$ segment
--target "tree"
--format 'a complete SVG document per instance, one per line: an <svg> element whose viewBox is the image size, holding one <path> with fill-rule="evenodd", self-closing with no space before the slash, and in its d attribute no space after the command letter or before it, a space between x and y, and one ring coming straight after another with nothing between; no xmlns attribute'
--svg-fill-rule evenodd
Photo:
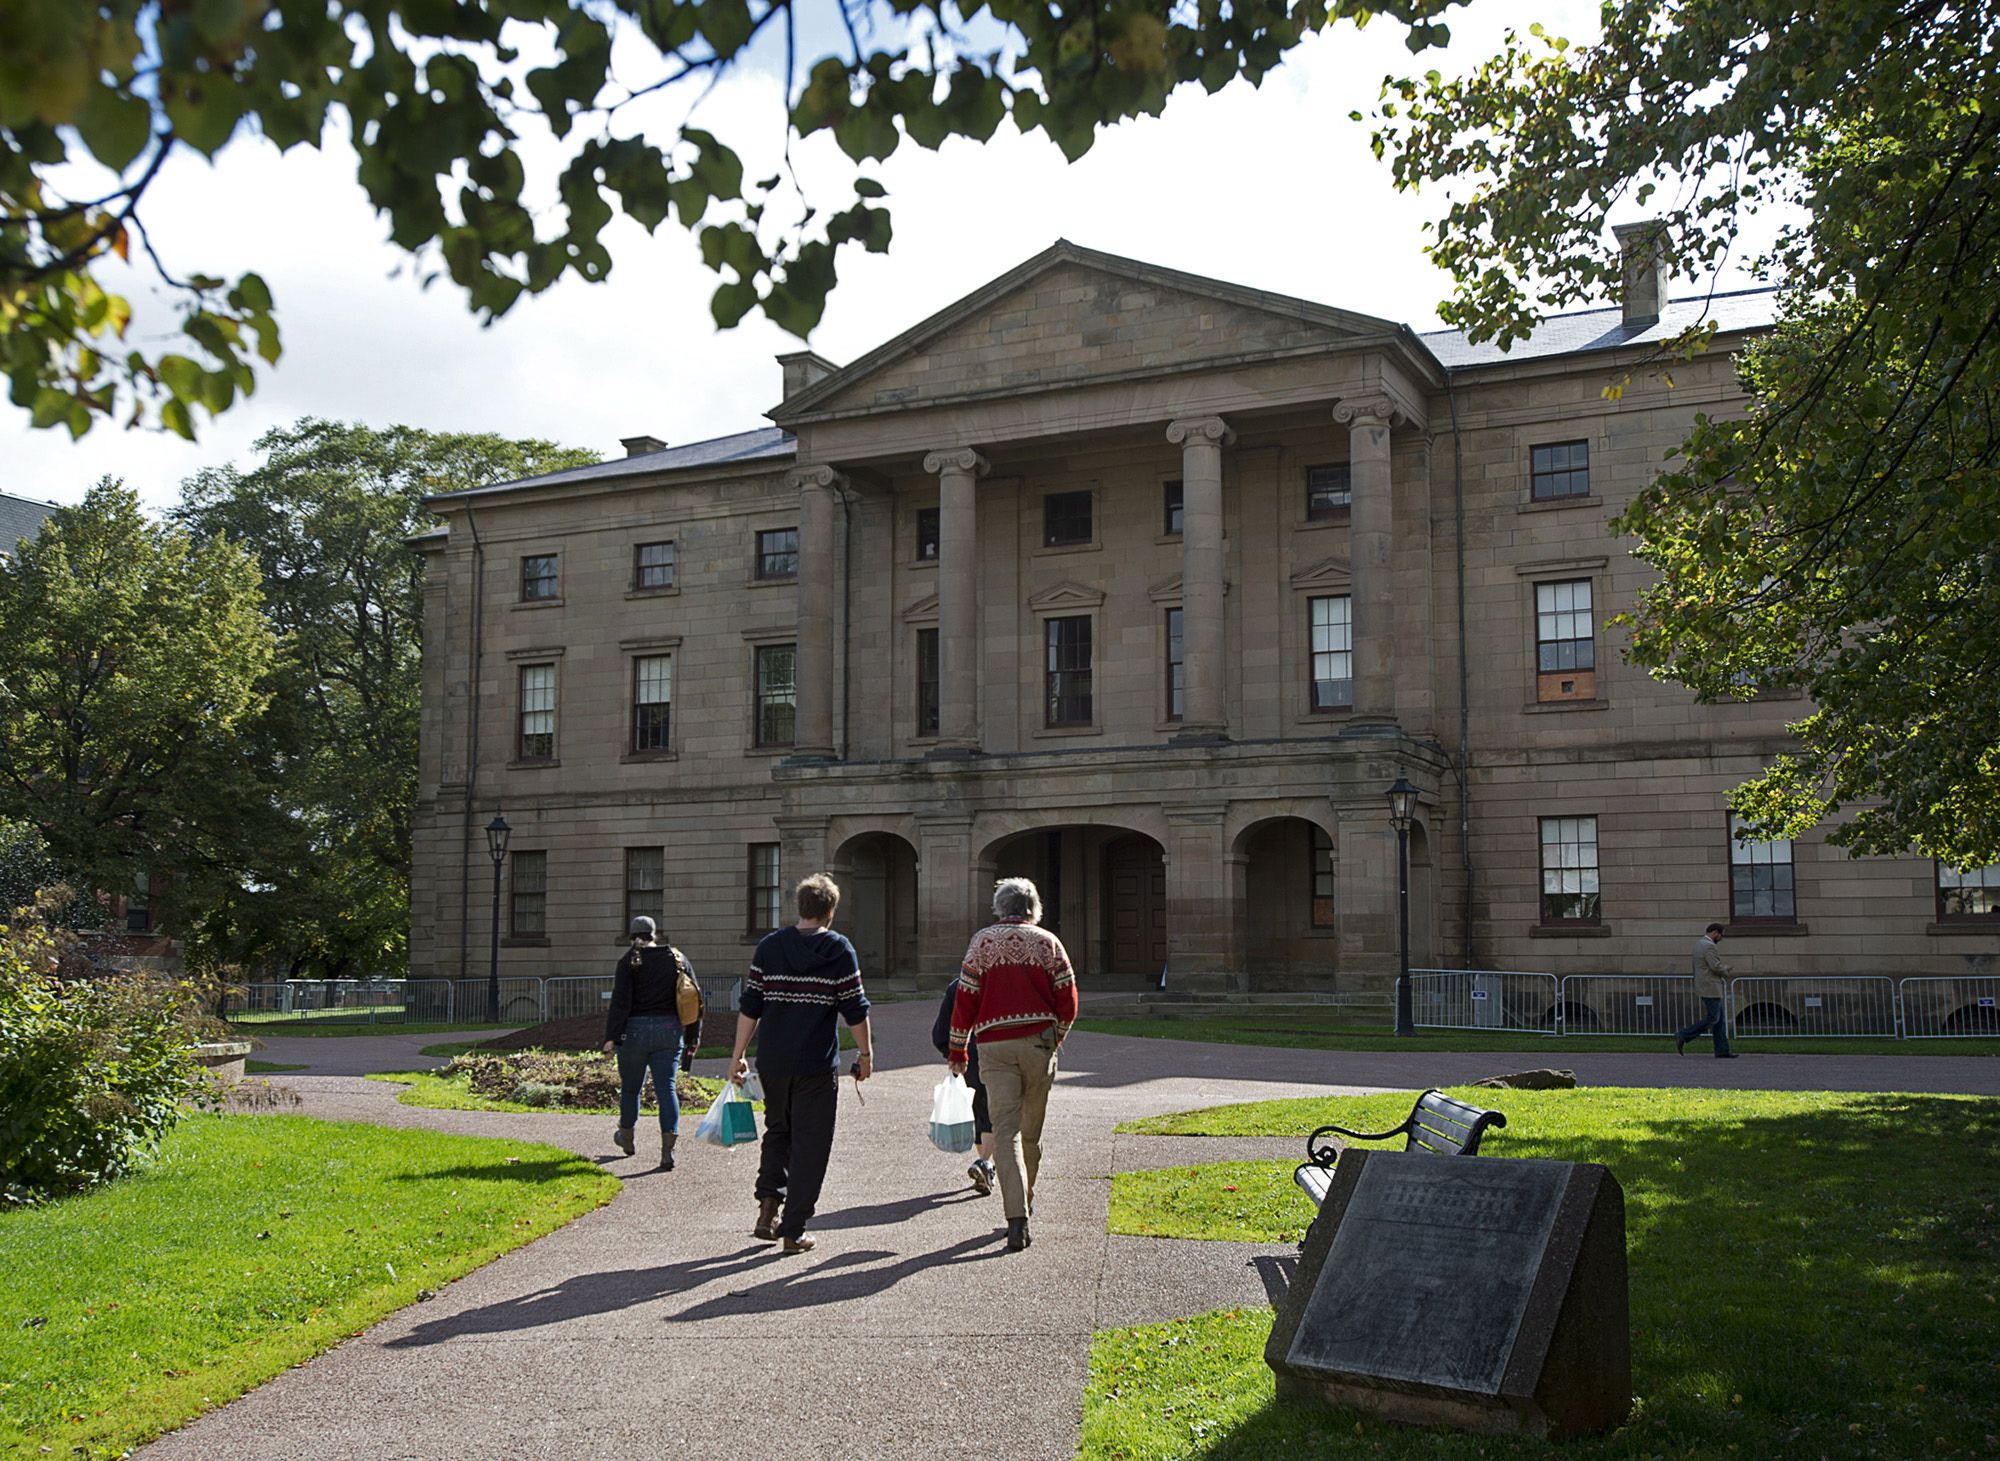
<svg viewBox="0 0 2000 1461"><path fill-rule="evenodd" d="M260 465L206 470L185 482L174 519L199 541L237 543L260 567L264 612L283 638L268 706L246 730L248 753L265 769L270 795L282 812L277 843L262 850L259 878L221 891L200 913L198 935L215 953L239 961L282 961L292 972L371 973L402 963L407 940L411 832L417 786L422 565L406 540L434 524L425 496L596 461L595 454L541 441L354 425L307 418L259 438Z"/></svg>
<svg viewBox="0 0 2000 1461"><path fill-rule="evenodd" d="M1477 338L1515 339L1538 313L1592 297L1619 277L1603 228L1614 209L1656 211L1670 256L1682 271L1708 277L1741 249L1752 216L1776 214L1781 224L1753 267L1782 283L1777 327L1740 359L1749 408L1738 420L1700 419L1675 461L1616 523L1660 575L1629 617L1634 661L1710 700L1801 686L1812 699L1793 750L1731 796L1731 805L1762 835L1796 835L1838 812L1829 840L1858 854L1918 850L1964 868L2000 861L2000 475L2000 151L2000 15L1992 1L1854 0L1831 8L1763 0L1637 0L1605 8L1603 40L1580 47L1531 29L1471 76L1392 81L1375 132L1401 187L1451 181L1460 192L1436 226L1432 254L1457 281L1447 315ZM1706 343L1698 327L1674 343L1682 353Z"/></svg>
<svg viewBox="0 0 2000 1461"><path fill-rule="evenodd" d="M197 544L186 532L146 520L133 493L109 479L93 488L80 505L57 510L12 562L0 561L0 816L33 827L53 863L97 889L130 887L140 870L172 873L171 906L199 900L203 890L243 879L243 849L258 840L245 831L263 815L253 768L242 753L239 733L264 710L277 641L261 610L256 565L224 537Z"/></svg>
<svg viewBox="0 0 2000 1461"><path fill-rule="evenodd" d="M844 206L819 211L782 174L751 183L734 148L688 120L705 91L728 73L767 63L783 75L785 136L828 131L855 163L884 160L906 139L932 149L953 135L985 142L1005 120L1049 135L1073 159L1089 149L1098 126L1161 110L1174 86L1194 80L1212 93L1240 74L1256 84L1300 40L1338 16L1379 11L1417 21L1412 46L1446 38L1428 19L1449 0L1245 0L1194 9L1164 0L1006 0L968 13L953 0L835 0L811 8L785 0L496 0L476 5L427 0L99 0L14 0L0 9L0 365L35 426L66 425L76 436L116 412L192 437L197 407L217 414L255 386L254 361L276 362L281 348L273 298L260 276L174 275L154 251L141 211L175 152L212 156L254 133L283 149L318 145L338 125L359 157L358 177L397 245L419 256L429 278L448 277L489 320L569 274L601 280L613 263L599 236L618 209L652 232L669 217L698 236L703 261L725 278L712 297L716 322L731 327L753 308L802 337L820 318L843 243L886 251L892 230L880 183L862 175ZM131 307L97 277L105 259L138 251L180 300L186 352L149 353L125 340ZM688 96L682 123L650 136L631 127L629 105L660 94ZM520 144L548 132L563 160L556 179L531 177ZM73 183L76 165L107 178L93 196Z"/></svg>

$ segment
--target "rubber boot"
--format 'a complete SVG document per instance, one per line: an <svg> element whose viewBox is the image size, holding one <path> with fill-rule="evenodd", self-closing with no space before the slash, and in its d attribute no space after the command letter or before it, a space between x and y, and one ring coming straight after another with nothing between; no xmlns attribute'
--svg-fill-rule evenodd
<svg viewBox="0 0 2000 1461"><path fill-rule="evenodd" d="M624 1154L629 1156L635 1154L634 1128L620 1126L614 1129L614 1142Z"/></svg>
<svg viewBox="0 0 2000 1461"><path fill-rule="evenodd" d="M676 1163L674 1154L677 1141L677 1132L663 1132L661 1138L661 1148L660 1169L669 1172L675 1170Z"/></svg>
<svg viewBox="0 0 2000 1461"><path fill-rule="evenodd" d="M761 1241L777 1241L777 1225L782 1204L779 1198L760 1198L757 1221L752 1235Z"/></svg>

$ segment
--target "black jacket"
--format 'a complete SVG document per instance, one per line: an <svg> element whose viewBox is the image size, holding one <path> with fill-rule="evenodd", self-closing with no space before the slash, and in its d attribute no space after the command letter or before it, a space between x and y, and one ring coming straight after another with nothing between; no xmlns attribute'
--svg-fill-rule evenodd
<svg viewBox="0 0 2000 1461"><path fill-rule="evenodd" d="M684 967L691 981L696 980L693 965L669 945L637 945L620 956L614 972L614 984L608 1008L605 1036L607 1042L622 1043L631 1018L678 1018L678 970ZM682 1069L690 1069L701 1035L702 1021L700 1016L683 1027Z"/></svg>
<svg viewBox="0 0 2000 1461"><path fill-rule="evenodd" d="M959 980L955 977L945 988L932 1033L933 1043L940 1055L950 1057L950 1028L956 998L959 988ZM979 1085L977 1042L968 1042L965 1078L969 1086Z"/></svg>

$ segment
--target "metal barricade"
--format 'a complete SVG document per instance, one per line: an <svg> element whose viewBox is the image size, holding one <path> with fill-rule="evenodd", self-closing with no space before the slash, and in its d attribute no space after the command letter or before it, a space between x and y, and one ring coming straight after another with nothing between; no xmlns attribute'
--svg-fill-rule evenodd
<svg viewBox="0 0 2000 1461"><path fill-rule="evenodd" d="M2000 1037L2000 976L1914 976L1901 980L1898 989L1903 1037L1914 1039Z"/></svg>
<svg viewBox="0 0 2000 1461"><path fill-rule="evenodd" d="M543 978L528 976L503 976L498 981L498 1017L500 1022L524 1025L538 1024L546 1020ZM475 1023L488 1021L492 1016L489 980L482 978L452 980L454 1021L458 1023Z"/></svg>
<svg viewBox="0 0 2000 1461"><path fill-rule="evenodd" d="M433 978L404 981L403 986L403 1011L400 1017L404 1022L416 1024L448 1024L454 1021L453 983L450 979Z"/></svg>
<svg viewBox="0 0 2000 1461"><path fill-rule="evenodd" d="M589 976L557 976L544 979L546 995L546 1019L553 1020L602 1015L608 1005L614 980L610 975Z"/></svg>
<svg viewBox="0 0 2000 1461"><path fill-rule="evenodd" d="M1702 1006L1695 993L1692 975L1569 975L1562 978L1558 1005L1564 1033L1634 1036L1671 1036L1701 1017Z"/></svg>
<svg viewBox="0 0 2000 1461"><path fill-rule="evenodd" d="M1741 1038L1854 1037L1896 1038L1898 1032L1896 983L1885 976L1746 976L1729 980L1729 1033Z"/></svg>
<svg viewBox="0 0 2000 1461"><path fill-rule="evenodd" d="M1525 1031L1554 1035L1560 1033L1555 1020L1558 998L1558 977L1549 973L1500 971L1422 969L1409 972L1413 1023L1422 1028Z"/></svg>

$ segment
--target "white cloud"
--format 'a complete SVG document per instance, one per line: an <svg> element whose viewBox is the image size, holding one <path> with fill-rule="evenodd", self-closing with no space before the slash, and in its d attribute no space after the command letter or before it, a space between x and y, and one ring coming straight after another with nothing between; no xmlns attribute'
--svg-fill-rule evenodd
<svg viewBox="0 0 2000 1461"><path fill-rule="evenodd" d="M123 476L156 508L172 503L180 479L205 464L248 459L257 434L305 415L539 436L617 454L619 436L647 432L679 443L757 426L778 395L774 355L800 347L793 338L754 317L734 331L716 332L707 311L716 278L701 266L690 239L669 222L651 237L624 219L606 233L616 269L603 285L566 282L482 329L447 283L425 293L367 205L344 147L280 154L257 141L232 144L214 165L181 157L148 207L154 236L171 267L222 273L259 268L277 295L286 353L250 400L204 428L201 443L101 426L74 445L65 434L32 431L10 406L0 431L12 443L0 488L20 495L74 502L100 474ZM1399 27L1379 21L1359 36L1347 25L1309 41L1257 91L1239 82L1212 98L1185 87L1162 116L1113 128L1080 163L1066 166L1054 145L1005 130L986 146L956 141L935 154L907 145L877 172L889 189L897 236L889 257L842 252L842 281L810 346L837 362L852 359L1062 237L1093 248L1428 327L1447 284L1423 256L1421 226L1442 201L1398 195L1348 111L1372 105L1383 74L1409 66ZM753 176L775 167L778 103L769 75L744 74L715 92L698 119L744 151ZM852 171L823 135L792 149L802 178L817 197L843 203ZM1452 63L1470 65L1493 50L1502 22L1476 5L1457 20ZM1594 6L1564 0L1544 20L1574 36L1594 25Z"/></svg>

